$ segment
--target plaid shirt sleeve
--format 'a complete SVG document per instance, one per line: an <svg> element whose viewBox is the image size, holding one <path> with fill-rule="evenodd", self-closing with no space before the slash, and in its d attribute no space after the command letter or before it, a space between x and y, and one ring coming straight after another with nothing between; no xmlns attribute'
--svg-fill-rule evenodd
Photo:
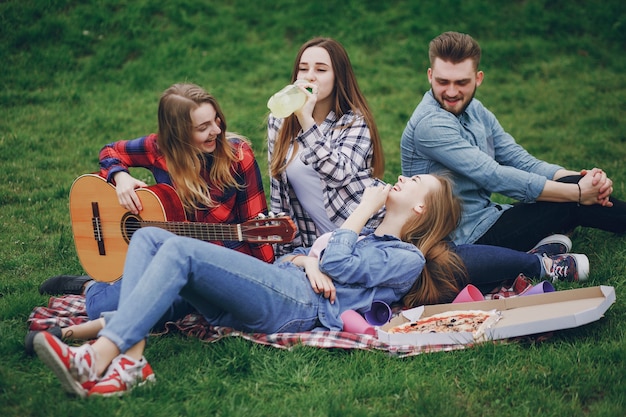
<svg viewBox="0 0 626 417"><path fill-rule="evenodd" d="M283 212L287 214L291 215L288 205L285 204L281 196L280 184L279 180L271 176L271 171L270 174L270 210L275 213L279 213ZM283 119L277 119L270 114L268 121L267 138L268 136L268 168L271 167L272 159L275 141Z"/></svg>
<svg viewBox="0 0 626 417"><path fill-rule="evenodd" d="M101 150L99 155L100 165L100 175L108 181L113 183L112 178L114 174L121 171L128 172L129 167L141 167L149 169L153 174L157 182L161 183L165 182L171 185L171 181L168 174L164 157L159 151L156 143L157 137L156 133L132 140L124 140L111 143L104 146Z"/></svg>
<svg viewBox="0 0 626 417"><path fill-rule="evenodd" d="M293 241L287 244L277 244L273 246L277 257L292 252L294 248L302 246L310 246L318 235L313 221L304 211L291 189L285 172L282 172L279 180L270 176L270 208L273 213L284 213L293 219L297 228L295 237ZM268 166L270 166L276 137L284 119L275 117L270 114L268 121Z"/></svg>
<svg viewBox="0 0 626 417"><path fill-rule="evenodd" d="M235 174L239 182L243 187L238 191L234 208L237 218L236 223L242 223L256 217L261 213L266 215L268 214L267 201L264 191L261 173L252 149L246 142L240 141L237 146L237 150L240 157ZM274 252L271 244L260 244L244 243L247 248L240 250L253 256L270 263L274 261Z"/></svg>

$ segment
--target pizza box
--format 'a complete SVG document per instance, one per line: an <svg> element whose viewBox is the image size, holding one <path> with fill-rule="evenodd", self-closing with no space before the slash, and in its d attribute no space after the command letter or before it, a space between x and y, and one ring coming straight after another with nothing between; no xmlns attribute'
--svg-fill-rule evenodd
<svg viewBox="0 0 626 417"><path fill-rule="evenodd" d="M423 346L473 343L477 341L494 340L541 333L581 326L599 320L615 300L615 289L610 286L598 286L586 288L558 291L541 294L462 303L421 306L404 311L382 327L377 328L377 336L379 340L392 345L410 345ZM388 333L387 330L393 326L448 311L469 310L484 310L488 311L496 309L501 313L501 318L484 332L480 340L476 340L471 332L427 333L408 333L402 334Z"/></svg>

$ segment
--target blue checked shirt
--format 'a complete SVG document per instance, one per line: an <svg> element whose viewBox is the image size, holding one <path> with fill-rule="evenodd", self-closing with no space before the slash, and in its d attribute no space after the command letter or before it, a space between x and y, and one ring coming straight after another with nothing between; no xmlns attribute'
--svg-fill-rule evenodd
<svg viewBox="0 0 626 417"><path fill-rule="evenodd" d="M497 204L491 201L491 193L498 193L525 203L535 202L546 183L562 167L539 160L527 152L512 136L505 132L493 114L476 99L472 100L465 111L458 117L442 108L432 95L432 91L427 91L409 120L401 138L401 159L403 175L434 174L451 172L455 185L455 192L463 201L463 212L461 222L454 235L455 244L474 243L495 224L504 210L511 208L511 204Z"/></svg>
<svg viewBox="0 0 626 417"><path fill-rule="evenodd" d="M372 166L373 150L369 129L363 117L350 111L339 118L332 110L321 125L315 125L305 132L301 132L296 138L302 151L301 157L304 164L311 165L318 174L323 185L324 206L330 220L339 227L359 204L363 190L372 185L383 184L383 182L372 177ZM277 255L284 254L299 246L310 247L318 235L314 222L302 207L287 179L286 173L282 172L280 180L270 177L270 210L275 213L284 212L291 216L297 226L298 230L295 240L289 245L278 245L275 249ZM284 119L275 117L270 114L268 121L268 155L271 162L275 142ZM382 209L370 222L367 226L374 226L380 219L383 213Z"/></svg>

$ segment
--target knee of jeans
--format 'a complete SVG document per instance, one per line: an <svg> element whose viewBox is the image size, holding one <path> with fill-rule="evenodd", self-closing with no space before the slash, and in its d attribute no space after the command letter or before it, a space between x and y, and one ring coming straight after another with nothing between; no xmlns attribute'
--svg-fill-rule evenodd
<svg viewBox="0 0 626 417"><path fill-rule="evenodd" d="M131 244L134 242L135 245L139 245L149 243L158 247L168 240L173 237L178 237L177 235L167 230L161 228L155 227L148 227L144 228L141 228L133 233Z"/></svg>

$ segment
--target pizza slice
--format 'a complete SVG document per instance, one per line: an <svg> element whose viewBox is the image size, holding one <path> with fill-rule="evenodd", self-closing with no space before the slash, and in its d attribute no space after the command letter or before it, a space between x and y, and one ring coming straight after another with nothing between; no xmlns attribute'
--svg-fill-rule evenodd
<svg viewBox="0 0 626 417"><path fill-rule="evenodd" d="M501 317L501 313L496 310L485 311L481 310L460 310L456 311L450 311L422 318L414 322L408 322L392 327L387 332L399 334L406 333L438 333L461 332L468 332L473 334L474 339L478 339L483 336L484 332L498 321Z"/></svg>

